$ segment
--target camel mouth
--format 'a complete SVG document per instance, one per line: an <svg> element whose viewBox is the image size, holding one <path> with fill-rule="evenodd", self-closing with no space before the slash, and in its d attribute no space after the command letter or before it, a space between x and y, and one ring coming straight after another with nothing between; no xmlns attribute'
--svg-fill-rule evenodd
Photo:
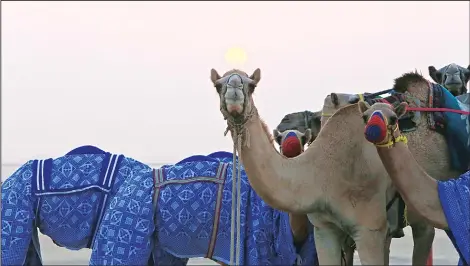
<svg viewBox="0 0 470 266"><path fill-rule="evenodd" d="M235 116L242 115L244 110L244 109L243 105L239 104L226 104L226 109L229 114L233 116Z"/></svg>
<svg viewBox="0 0 470 266"><path fill-rule="evenodd" d="M229 116L230 114L230 118L234 123L238 124L242 124L245 120L245 117L243 113L240 113L236 111L231 111L233 112L228 112Z"/></svg>
<svg viewBox="0 0 470 266"><path fill-rule="evenodd" d="M445 86L460 86L463 84L460 82L448 82L450 83L445 83Z"/></svg>
<svg viewBox="0 0 470 266"><path fill-rule="evenodd" d="M387 124L384 117L383 117L382 113L378 112L374 112L369 119L365 127L365 132L364 132L366 140L370 142L375 144L383 142L386 139L387 135Z"/></svg>
<svg viewBox="0 0 470 266"><path fill-rule="evenodd" d="M282 142L281 147L282 154L287 157L292 158L297 156L301 154L303 149L302 143L301 142L295 133L291 132L284 138Z"/></svg>

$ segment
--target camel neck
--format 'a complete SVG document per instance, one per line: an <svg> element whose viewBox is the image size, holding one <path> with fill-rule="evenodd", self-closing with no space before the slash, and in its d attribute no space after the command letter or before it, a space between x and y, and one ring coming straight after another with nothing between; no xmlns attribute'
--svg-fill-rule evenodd
<svg viewBox="0 0 470 266"><path fill-rule="evenodd" d="M377 147L377 151L387 171L392 179L400 186L402 185L405 186L408 184L408 178L403 178L404 175L417 174L419 178L422 178L423 171L414 158L408 148L406 144L402 142L396 142L393 147Z"/></svg>
<svg viewBox="0 0 470 266"><path fill-rule="evenodd" d="M363 135L363 128L362 120L357 110L357 104L346 107L339 111L327 122L317 138L302 154L293 158L287 158L281 155L275 148L261 119L256 115L252 116L245 124L247 143L242 143L239 153L251 185L256 192L266 203L274 208L291 213L307 213L311 212L318 197L322 197L326 192L325 188L331 186L331 171L337 172L337 168L340 164L346 168L350 165L344 166L342 162L347 162L355 169L360 169L369 165L363 158L366 141ZM350 160L350 156L357 156L362 159L359 163ZM348 175L340 171L341 178ZM367 146L372 149L372 146Z"/></svg>
<svg viewBox="0 0 470 266"><path fill-rule="evenodd" d="M437 181L430 177L417 162L405 143L401 142L397 142L394 147L388 148L377 148L377 151L390 177L405 201L407 205L429 220L435 226L440 225L442 213L436 212L436 208L440 206L437 189Z"/></svg>
<svg viewBox="0 0 470 266"><path fill-rule="evenodd" d="M297 212L298 206L296 208L297 201L292 192L295 188L292 183L292 178L287 169L283 167L290 160L294 160L294 158L290 159L283 157L275 148L261 120L258 115L254 115L245 125L245 131L243 136L243 140L239 153L251 185L258 195L270 205L278 209L289 212Z"/></svg>

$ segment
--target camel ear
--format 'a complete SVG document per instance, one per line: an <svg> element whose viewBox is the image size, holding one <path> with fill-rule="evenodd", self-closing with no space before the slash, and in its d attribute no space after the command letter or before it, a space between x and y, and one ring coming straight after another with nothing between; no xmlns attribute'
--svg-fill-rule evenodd
<svg viewBox="0 0 470 266"><path fill-rule="evenodd" d="M405 102L400 103L397 107L396 107L394 111L397 116L397 118L399 118L403 116L407 111L408 104Z"/></svg>
<svg viewBox="0 0 470 266"><path fill-rule="evenodd" d="M316 111L318 112L314 112L312 116L309 120L309 124L311 132L311 137L309 142L315 140L319 133L321 128L321 115L322 111Z"/></svg>
<svg viewBox="0 0 470 266"><path fill-rule="evenodd" d="M216 85L216 81L220 79L221 77L215 69L211 69L211 81L212 81L214 85Z"/></svg>
<svg viewBox="0 0 470 266"><path fill-rule="evenodd" d="M257 68L250 77L250 79L252 79L255 86L258 84L261 78L261 72L259 68Z"/></svg>
<svg viewBox="0 0 470 266"><path fill-rule="evenodd" d="M279 144L277 145L281 145L281 138L282 138L281 134L278 129L273 129L273 134L275 141Z"/></svg>
<svg viewBox="0 0 470 266"><path fill-rule="evenodd" d="M358 102L359 112L362 114L366 112L370 107L370 106L367 102L363 101L360 101Z"/></svg>
<svg viewBox="0 0 470 266"><path fill-rule="evenodd" d="M470 64L467 68L467 69L464 70L464 75L465 79L464 82L464 86L469 82L470 78Z"/></svg>
<svg viewBox="0 0 470 266"><path fill-rule="evenodd" d="M433 66L429 66L428 69L430 77L435 81L435 82L440 84L442 79L442 73L439 71Z"/></svg>
<svg viewBox="0 0 470 266"><path fill-rule="evenodd" d="M336 108L339 104L339 99L336 93L331 93L330 98L331 96L332 101Z"/></svg>
<svg viewBox="0 0 470 266"><path fill-rule="evenodd" d="M312 133L311 129L307 128L309 129L306 129L304 134L305 138L305 142L304 144L310 143L312 137Z"/></svg>

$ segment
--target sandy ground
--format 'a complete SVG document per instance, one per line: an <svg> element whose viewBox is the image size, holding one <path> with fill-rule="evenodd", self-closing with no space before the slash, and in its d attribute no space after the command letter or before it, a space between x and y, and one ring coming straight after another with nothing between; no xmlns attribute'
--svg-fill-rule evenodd
<svg viewBox="0 0 470 266"><path fill-rule="evenodd" d="M72 251L55 246L48 236L41 235L40 237L43 260L45 265L87 265L91 250ZM434 242L433 252L434 254L434 265L457 265L458 260L458 256L447 236L443 231L436 229L436 236ZM411 235L411 230L408 226L405 230L406 237L392 241L391 256L391 265L411 265L411 257L413 245ZM202 258L195 258L189 260L189 265L219 265L210 260ZM355 259L355 265L360 265L359 259L356 252Z"/></svg>

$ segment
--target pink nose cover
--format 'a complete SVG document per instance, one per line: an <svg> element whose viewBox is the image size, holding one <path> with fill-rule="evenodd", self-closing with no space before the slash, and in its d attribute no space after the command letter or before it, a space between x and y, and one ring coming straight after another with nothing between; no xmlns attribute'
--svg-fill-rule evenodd
<svg viewBox="0 0 470 266"><path fill-rule="evenodd" d="M298 138L294 132L289 132L282 143L281 148L282 146L282 153L287 157L291 157L289 158L295 157L301 154L302 150L302 146L299 139Z"/></svg>
<svg viewBox="0 0 470 266"><path fill-rule="evenodd" d="M381 112L374 112L367 123L365 129L365 138L370 142L375 143L379 143L384 141L387 135L387 126L384 118Z"/></svg>

